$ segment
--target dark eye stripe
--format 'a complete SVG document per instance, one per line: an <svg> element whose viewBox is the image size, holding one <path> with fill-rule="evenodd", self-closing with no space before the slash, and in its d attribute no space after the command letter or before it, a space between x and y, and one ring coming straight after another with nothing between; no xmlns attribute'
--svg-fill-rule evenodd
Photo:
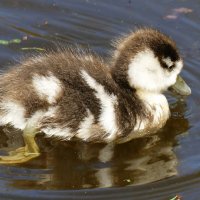
<svg viewBox="0 0 200 200"><path fill-rule="evenodd" d="M175 64L173 64L170 66L168 66L165 62L164 63L162 59L159 59L160 62L162 67L167 70L170 71L171 71L175 68Z"/></svg>

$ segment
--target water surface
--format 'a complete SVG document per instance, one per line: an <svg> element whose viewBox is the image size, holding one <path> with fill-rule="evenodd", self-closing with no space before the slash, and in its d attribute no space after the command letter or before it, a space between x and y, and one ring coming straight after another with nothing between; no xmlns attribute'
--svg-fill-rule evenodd
<svg viewBox="0 0 200 200"><path fill-rule="evenodd" d="M168 1L160 0L144 1L128 0L65 0L0 0L0 40L7 40L20 39L21 42L11 42L7 44L0 44L0 62L1 72L9 68L22 57L27 56L43 49L53 48L55 41L64 45L82 44L83 48L89 45L96 52L106 58L112 48L110 41L114 38L135 28L143 26L149 26L157 28L171 36L177 43L185 62L185 67L182 74L192 89L192 95L186 99L171 93L167 93L172 115L164 128L155 137L139 139L115 146L111 145L61 142L54 140L47 140L42 135L37 138L38 143L43 152L40 157L25 164L14 166L0 166L0 199L7 199L130 199L167 200L179 193L185 199L196 200L200 195L200 137L199 133L200 127L199 121L200 117L200 93L198 87L200 83L200 73L199 69L200 57L200 2L196 0L172 0ZM0 133L0 153L2 154L23 144L21 132L3 127Z"/></svg>

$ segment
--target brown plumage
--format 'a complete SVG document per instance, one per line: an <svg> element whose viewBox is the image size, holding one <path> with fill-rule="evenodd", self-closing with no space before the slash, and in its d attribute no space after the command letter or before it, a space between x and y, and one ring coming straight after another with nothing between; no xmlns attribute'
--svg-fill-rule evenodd
<svg viewBox="0 0 200 200"><path fill-rule="evenodd" d="M147 49L153 53L160 63L162 70L168 69L167 64L162 61L162 58L170 58L172 62L179 62L180 58L174 42L168 37L157 31L152 29L142 29L119 40L113 57L110 63L106 64L103 59L93 53L74 48L75 49L66 49L47 53L27 59L18 64L6 73L0 77L0 113L2 120L1 125L10 124L17 128L24 129L29 121L34 118L34 125L39 131L43 131L49 136L58 137L65 140L78 139L89 141L102 142L120 139L132 134L131 138L143 136L148 132L141 134L140 130L157 129L164 125L168 117L168 111L166 111L166 116L153 126L152 125L154 118L152 111L157 109L152 106L150 111L141 97L140 97L137 88L130 84L130 77L128 77L130 63L138 53L143 52ZM20 113L22 119L16 122L12 115ZM102 116L106 117L106 114L111 117L110 121L111 125L104 120ZM10 107L14 103L15 107L15 111L9 115ZM82 136L84 132L83 128L88 132L86 137ZM56 131L48 135L48 131L52 129ZM137 124L139 134L134 129ZM53 92L53 87L60 89ZM6 102L13 102L7 106ZM50 112L49 109L56 109ZM48 84L52 84L52 89ZM37 88L40 83L41 88ZM61 135L57 134L60 130ZM145 127L141 128L140 124ZM176 75L181 71L179 70Z"/></svg>

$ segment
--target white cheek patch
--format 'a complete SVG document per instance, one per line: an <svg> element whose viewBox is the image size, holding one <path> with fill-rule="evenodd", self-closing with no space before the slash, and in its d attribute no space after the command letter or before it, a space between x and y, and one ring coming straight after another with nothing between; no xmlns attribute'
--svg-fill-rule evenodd
<svg viewBox="0 0 200 200"><path fill-rule="evenodd" d="M161 65L158 59L151 50L147 49L146 50L137 54L131 61L131 62L128 67L128 78L130 85L134 88L138 90L145 90L151 92L157 92L159 93L165 90L169 87L173 85L175 83L177 76L180 72L182 68L183 64L181 60L176 62L175 63L175 67L173 71L169 72L161 66ZM173 63L170 58L166 58L162 60L170 67Z"/></svg>
<svg viewBox="0 0 200 200"><path fill-rule="evenodd" d="M139 90L145 90L153 92L158 92L162 91L165 87L165 83L162 81L166 79L165 78L164 72L158 60L154 55L154 54L151 50L147 49L146 50L137 54L131 61L131 62L128 67L128 79L131 86Z"/></svg>
<svg viewBox="0 0 200 200"><path fill-rule="evenodd" d="M83 78L90 87L95 90L95 96L100 100L101 108L101 113L99 118L99 122L101 125L109 135L107 138L107 140L111 140L115 139L117 135L116 135L118 130L116 121L115 110L115 106L117 103L117 97L114 95L110 95L105 91L103 86L101 84L97 83L95 79L90 76L84 69L83 71L82 69L81 74Z"/></svg>
<svg viewBox="0 0 200 200"><path fill-rule="evenodd" d="M25 108L21 105L19 103L13 102L9 100L4 100L0 105L1 109L4 110L3 114L0 119L0 124L3 125L9 124L15 127L16 128L20 129L24 129L26 125L25 112Z"/></svg>
<svg viewBox="0 0 200 200"><path fill-rule="evenodd" d="M54 76L50 74L49 76L45 76L35 75L32 80L33 86L35 89L38 95L41 99L45 99L46 100L51 104L56 103L56 101L58 97L62 91L62 85L60 81Z"/></svg>
<svg viewBox="0 0 200 200"><path fill-rule="evenodd" d="M82 122L81 122L79 126L79 130L77 132L77 137L81 138L81 139L85 140L89 139L92 133L91 133L90 129L94 121L94 117L90 111L88 109L87 114L88 114L87 117L84 118Z"/></svg>

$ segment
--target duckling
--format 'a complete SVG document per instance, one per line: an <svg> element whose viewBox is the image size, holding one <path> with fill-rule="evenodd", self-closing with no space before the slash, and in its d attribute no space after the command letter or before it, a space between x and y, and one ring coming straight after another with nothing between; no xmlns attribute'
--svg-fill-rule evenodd
<svg viewBox="0 0 200 200"><path fill-rule="evenodd" d="M183 66L183 62L178 52L175 42L167 36L156 30L149 28L142 28L118 40L115 44L115 49L110 63L106 64L104 60L99 56L93 53L79 49L66 49L55 52L50 52L27 59L13 67L6 73L0 77L0 125L4 126L8 124L17 129L23 130L23 134L25 146L9 153L10 155L0 157L0 163L12 164L25 162L40 155L39 149L35 141L35 135L40 132L45 133L46 137L55 137L60 140L80 140L88 142L125 142L133 138L142 137L154 132L163 127L170 115L168 103L166 98L162 93L170 87L176 85L175 89L180 93L185 95L191 93L190 89L181 78L177 78ZM181 82L181 87L177 82Z"/></svg>

